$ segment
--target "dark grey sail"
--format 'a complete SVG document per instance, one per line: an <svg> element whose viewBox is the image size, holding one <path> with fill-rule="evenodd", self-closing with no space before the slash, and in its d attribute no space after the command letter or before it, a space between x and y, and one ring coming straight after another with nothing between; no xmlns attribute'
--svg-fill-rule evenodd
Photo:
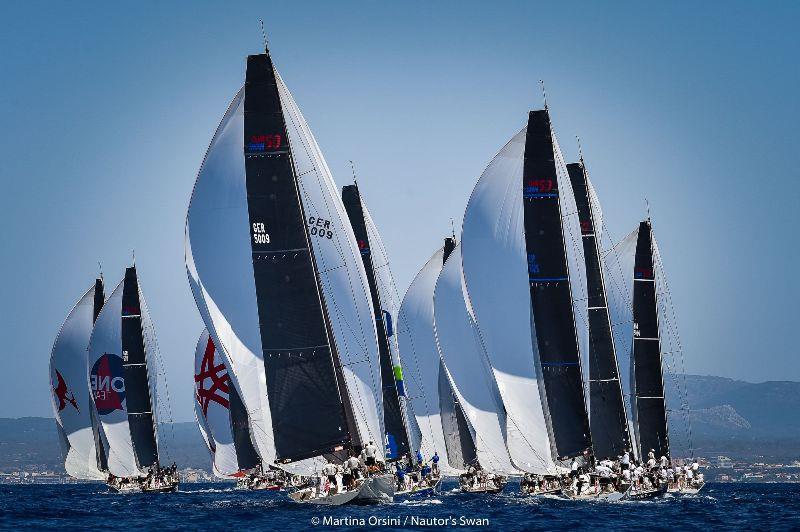
<svg viewBox="0 0 800 532"><path fill-rule="evenodd" d="M384 419L384 426L388 442L386 459L398 459L411 452L407 427L404 421L399 394L395 378L389 341L389 331L381 304L381 297L372 260L371 246L365 221L361 197L356 184L342 187L342 199L357 242L365 269L369 286L373 311L375 318L379 352L382 388Z"/></svg>
<svg viewBox="0 0 800 532"><path fill-rule="evenodd" d="M108 466L106 450L106 445L103 441L99 427L99 421L96 416L94 408L89 409L96 451L97 464L100 471L108 471ZM105 302L104 287L104 282L102 277L96 278L93 300L93 323L96 322L98 316Z"/></svg>
<svg viewBox="0 0 800 532"><path fill-rule="evenodd" d="M124 377L129 427L135 456L139 468L144 469L158 465L158 454L150 385L144 339L139 287L135 266L126 269L122 294L121 339Z"/></svg>
<svg viewBox="0 0 800 532"><path fill-rule="evenodd" d="M249 419L246 408L243 403L239 394L234 385L229 380L228 390L230 419L234 446L236 453L238 467L242 471L247 471L255 468L259 466L261 462L260 458L251 440Z"/></svg>
<svg viewBox="0 0 800 532"><path fill-rule="evenodd" d="M635 256L633 285L633 354L631 362L633 406L633 415L641 457L646 457L650 449L654 450L656 457L670 456L662 366L662 358L658 314L657 289L654 271L651 224L649 219L640 223Z"/></svg>
<svg viewBox="0 0 800 532"><path fill-rule="evenodd" d="M289 462L338 451L352 443L356 435L346 414L348 397L337 375L338 361L319 284L315 260L310 247L302 202L272 61L268 53L248 57L244 99L244 142L247 197L251 234L252 254L259 322L276 454L278 462Z"/></svg>
<svg viewBox="0 0 800 532"><path fill-rule="evenodd" d="M468 465L476 463L477 457L476 448L462 409L453 392L443 364L440 360L439 371L439 387L440 413L446 451L449 465L459 469L466 469Z"/></svg>
<svg viewBox="0 0 800 532"><path fill-rule="evenodd" d="M624 401L613 339L602 265L595 229L595 215L593 211L585 165L581 162L567 165L569 175L576 202L581 231L587 282L589 327L589 406L591 435L595 459L615 458L631 447Z"/></svg>
<svg viewBox="0 0 800 532"><path fill-rule="evenodd" d="M562 221L562 214L555 159L555 151L549 115L547 109L529 112L523 168L523 207L531 302L538 357L544 388L543 400L555 454L562 459L582 455L584 451L591 450L591 438L583 388L580 355L576 329Z"/></svg>

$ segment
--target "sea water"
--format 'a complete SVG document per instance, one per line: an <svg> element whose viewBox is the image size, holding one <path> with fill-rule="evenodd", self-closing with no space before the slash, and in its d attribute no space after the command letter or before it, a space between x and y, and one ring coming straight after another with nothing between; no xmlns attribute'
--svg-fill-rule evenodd
<svg viewBox="0 0 800 532"><path fill-rule="evenodd" d="M570 528L630 530L741 529L800 529L800 484L709 484L697 495L670 496L650 501L591 502L525 497L520 494L518 482L511 482L502 494L494 496L459 493L455 482L445 482L441 493L430 497L374 506L345 506L333 508L296 504L288 500L284 492L252 492L236 490L230 483L181 484L179 492L170 494L112 494L101 484L0 485L0 528L16 530L38 528L105 530L158 529L222 530L251 529L290 531L307 529L324 530L391 530L409 528L428 530L451 528L466 530L546 530Z"/></svg>

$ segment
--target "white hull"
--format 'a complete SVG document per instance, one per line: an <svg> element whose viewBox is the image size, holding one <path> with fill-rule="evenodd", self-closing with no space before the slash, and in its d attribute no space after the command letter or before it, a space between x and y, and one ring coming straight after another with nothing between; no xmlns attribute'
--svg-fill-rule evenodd
<svg viewBox="0 0 800 532"><path fill-rule="evenodd" d="M394 493L395 498L405 498L429 496L437 492L441 482L441 478L437 478L432 485L427 484L423 485L419 484L414 484L411 488L398 491Z"/></svg>
<svg viewBox="0 0 800 532"><path fill-rule="evenodd" d="M394 494L394 476L390 474L374 476L361 480L356 489L332 494L320 492L318 487L310 487L290 493L289 497L296 502L306 504L314 504L330 506L336 506L349 503L360 504L372 504L386 502L392 502Z"/></svg>

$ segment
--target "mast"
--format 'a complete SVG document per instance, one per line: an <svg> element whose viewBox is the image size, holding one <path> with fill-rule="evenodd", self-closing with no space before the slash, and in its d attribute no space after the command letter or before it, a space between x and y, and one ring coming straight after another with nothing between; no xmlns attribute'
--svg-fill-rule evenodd
<svg viewBox="0 0 800 532"><path fill-rule="evenodd" d="M549 115L547 109L529 112L523 167L523 203L530 295L540 370L544 383L543 403L555 456L565 459L581 455L592 448L588 416L585 403L579 351L565 243L554 142Z"/></svg>
<svg viewBox="0 0 800 532"><path fill-rule="evenodd" d="M658 312L657 289L653 261L652 226L649 218L640 223L636 247L633 284L633 354L631 362L633 397L634 423L641 456L646 456L650 449L654 449L656 457L670 456L666 409L664 394L661 345Z"/></svg>
<svg viewBox="0 0 800 532"><path fill-rule="evenodd" d="M603 268L595 227L595 215L590 195L589 183L582 156L580 163L568 164L567 168L575 196L581 231L587 282L589 327L589 396L590 424L594 456L598 459L615 458L630 448L630 438L613 337L604 281Z"/></svg>
<svg viewBox="0 0 800 532"><path fill-rule="evenodd" d="M319 282L315 259L311 249L304 211L273 65L269 53L248 57L244 99L244 147L247 199L251 236L252 256L261 343L277 461L290 462L341 450L359 436L347 411L352 411L342 377Z"/></svg>
<svg viewBox="0 0 800 532"><path fill-rule="evenodd" d="M150 382L145 347L138 280L135 265L126 269L123 288L121 314L121 336L122 360L130 435L137 464L140 470L159 465L155 423L155 417L153 413Z"/></svg>
<svg viewBox="0 0 800 532"><path fill-rule="evenodd" d="M382 386L384 425L387 441L387 459L398 459L411 452L408 427L400 400L400 395L395 378L395 371L401 367L394 368L389 338L391 325L384 317L384 311L371 251L371 244L367 229L363 206L357 184L342 187L342 199L360 251L368 282L377 334ZM392 317L387 313L388 319Z"/></svg>

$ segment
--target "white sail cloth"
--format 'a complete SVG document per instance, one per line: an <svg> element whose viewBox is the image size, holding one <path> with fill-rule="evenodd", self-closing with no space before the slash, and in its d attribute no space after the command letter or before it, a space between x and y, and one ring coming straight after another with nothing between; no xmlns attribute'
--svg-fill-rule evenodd
<svg viewBox="0 0 800 532"><path fill-rule="evenodd" d="M254 443L264 463L273 463L276 457L259 326L250 239L244 155L244 91L240 90L229 107L212 140L197 179L187 215L186 230L186 263L189 280L198 307L215 345L220 348L233 373L233 380L248 411ZM351 228L327 166L307 125L281 79L276 75L283 110L306 215L331 222L332 238L311 237L312 250L318 266L322 289L329 312L334 339L342 365L348 393L352 401L359 439L380 442L384 438L377 340L365 272Z"/></svg>
<svg viewBox="0 0 800 532"><path fill-rule="evenodd" d="M122 362L121 326L123 281L116 287L104 305L96 321L91 337L89 352L90 382L94 397L94 402L97 414L108 443L108 468L110 473L119 477L133 477L146 475L138 467L129 426L124 376Z"/></svg>
<svg viewBox="0 0 800 532"><path fill-rule="evenodd" d="M51 399L56 422L66 439L65 469L70 476L84 480L104 480L107 474L99 469L98 464L96 432L92 422L94 417L88 378L88 355L87 351L93 326L95 286L93 285L81 298L69 313L58 334L51 353L50 364Z"/></svg>
<svg viewBox="0 0 800 532"><path fill-rule="evenodd" d="M544 392L536 367L537 351L530 298L522 194L522 176L526 131L523 127L491 161L474 188L467 206L463 222L461 247L463 276L483 347L489 359L507 414L507 446L514 465L524 471L543 474L555 471L541 397Z"/></svg>
<svg viewBox="0 0 800 532"><path fill-rule="evenodd" d="M404 357L406 378L405 382L408 397L421 432L420 450L427 461L437 452L439 458L439 465L443 474L450 475L458 474L462 471L448 464L440 407L439 383L441 365L435 338L433 297L435 285L443 265L444 250L440 247L418 273L407 290L401 304L398 320L398 341L400 350Z"/></svg>
<svg viewBox="0 0 800 532"><path fill-rule="evenodd" d="M439 354L449 372L453 391L468 423L479 463L486 470L507 474L518 472L511 462L506 446L505 429L506 423L504 410L495 381L467 306L461 267L461 246L457 245L441 270L434 291L434 330Z"/></svg>
<svg viewBox="0 0 800 532"><path fill-rule="evenodd" d="M381 457L384 450L380 444L384 439L382 392L377 337L368 282L358 246L344 206L324 157L304 118L280 76L276 70L276 78L295 168L298 176L304 210L309 226L313 225L312 219L330 221L331 239L310 231L310 238L337 348L361 441L365 443L370 440L377 443Z"/></svg>
<svg viewBox="0 0 800 532"><path fill-rule="evenodd" d="M216 349L207 330L203 330L196 347L194 376L195 384L195 415L212 456L213 473L222 478L236 477L239 471L230 412L230 396L228 392L228 371L223 358Z"/></svg>

